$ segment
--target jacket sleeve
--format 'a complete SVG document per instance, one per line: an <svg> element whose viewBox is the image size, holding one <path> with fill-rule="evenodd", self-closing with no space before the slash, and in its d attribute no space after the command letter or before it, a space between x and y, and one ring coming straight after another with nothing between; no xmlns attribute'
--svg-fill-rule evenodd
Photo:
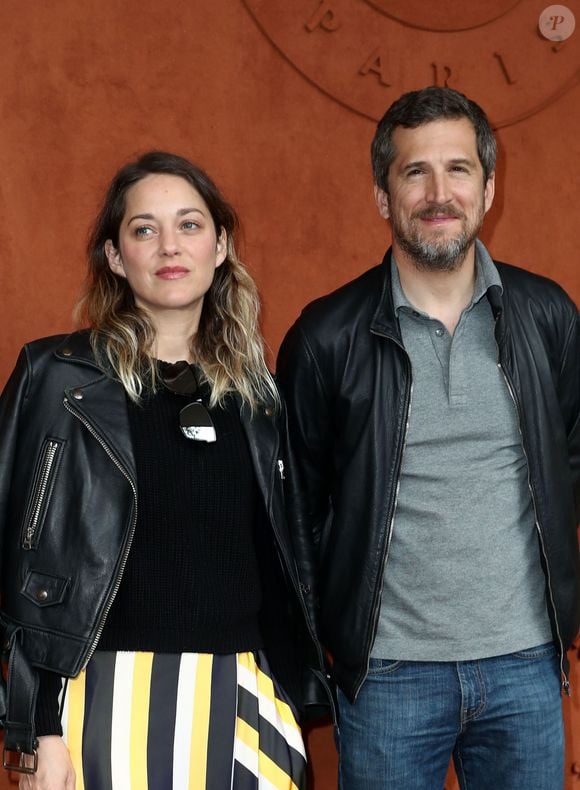
<svg viewBox="0 0 580 790"><path fill-rule="evenodd" d="M291 530L305 599L311 618L317 628L317 573L319 557L325 530L331 515L332 449L332 419L330 406L322 377L312 350L298 323L291 328L282 344L278 358L277 379L287 407L289 436L288 451L289 472L286 483L286 492Z"/></svg>
<svg viewBox="0 0 580 790"><path fill-rule="evenodd" d="M562 356L562 361L560 373L559 396L567 431L569 458L575 497L577 522L580 523L580 319L578 311L575 307L569 324Z"/></svg>
<svg viewBox="0 0 580 790"><path fill-rule="evenodd" d="M3 548L9 526L8 521L8 511L10 494L21 412L25 402L30 378L30 367L26 347L20 353L15 367L0 397L0 557L3 557ZM4 581L0 577L0 591Z"/></svg>

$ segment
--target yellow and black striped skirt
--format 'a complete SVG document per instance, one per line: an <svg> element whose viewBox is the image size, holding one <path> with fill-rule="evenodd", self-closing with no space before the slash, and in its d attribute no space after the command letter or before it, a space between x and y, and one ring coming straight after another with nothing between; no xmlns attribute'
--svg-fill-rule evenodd
<svg viewBox="0 0 580 790"><path fill-rule="evenodd" d="M64 737L71 754L77 778L76 790L303 790L306 786L306 757L300 729L286 695L273 678L264 654L260 651L232 655L107 652L97 651L84 671L65 685L62 703L62 717Z"/></svg>

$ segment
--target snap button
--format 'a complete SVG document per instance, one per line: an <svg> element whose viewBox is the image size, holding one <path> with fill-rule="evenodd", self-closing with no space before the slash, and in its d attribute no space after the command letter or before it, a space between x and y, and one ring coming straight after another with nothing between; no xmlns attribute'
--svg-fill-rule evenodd
<svg viewBox="0 0 580 790"><path fill-rule="evenodd" d="M72 397L78 400L82 400L84 396L81 390L77 389L76 389L72 391Z"/></svg>
<svg viewBox="0 0 580 790"><path fill-rule="evenodd" d="M72 356L72 351L71 349L67 347L62 350L62 355L66 357L68 357Z"/></svg>
<svg viewBox="0 0 580 790"><path fill-rule="evenodd" d="M40 602L46 601L48 598L48 591L45 589L39 589L36 593L36 599Z"/></svg>
<svg viewBox="0 0 580 790"><path fill-rule="evenodd" d="M301 589L304 594L309 594L311 591L311 587L310 585L301 583L300 585Z"/></svg>

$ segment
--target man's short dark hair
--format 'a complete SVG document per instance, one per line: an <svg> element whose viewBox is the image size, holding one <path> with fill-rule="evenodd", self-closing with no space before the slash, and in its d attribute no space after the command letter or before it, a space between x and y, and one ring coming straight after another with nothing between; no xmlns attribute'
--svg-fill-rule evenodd
<svg viewBox="0 0 580 790"><path fill-rule="evenodd" d="M371 148L371 154L374 182L387 193L388 171L397 153L392 141L393 132L397 127L416 128L430 122L445 119L455 120L465 118L470 121L475 131L478 156L483 169L485 184L495 168L497 146L491 126L485 113L479 105L454 89L432 86L419 90L405 93L391 105L378 124Z"/></svg>

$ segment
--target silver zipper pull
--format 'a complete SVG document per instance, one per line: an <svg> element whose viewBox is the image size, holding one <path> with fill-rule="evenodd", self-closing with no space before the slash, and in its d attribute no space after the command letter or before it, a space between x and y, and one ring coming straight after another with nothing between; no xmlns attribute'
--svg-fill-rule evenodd
<svg viewBox="0 0 580 790"><path fill-rule="evenodd" d="M283 481L285 479L284 468L284 464L283 460L279 459L278 460L278 465L280 476L280 477Z"/></svg>

